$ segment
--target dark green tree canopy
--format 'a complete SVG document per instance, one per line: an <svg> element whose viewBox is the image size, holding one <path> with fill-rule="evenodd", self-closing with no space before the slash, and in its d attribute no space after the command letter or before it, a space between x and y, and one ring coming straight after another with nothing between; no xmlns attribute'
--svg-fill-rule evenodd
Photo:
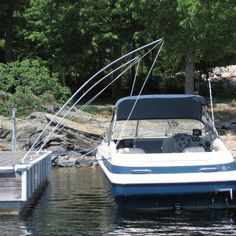
<svg viewBox="0 0 236 236"><path fill-rule="evenodd" d="M25 115L35 110L41 110L45 105L53 103L56 101L63 102L65 101L69 94L69 89L60 85L56 74L50 74L49 70L45 66L43 62L36 60L27 59L22 61L16 61L6 64L0 63L0 104L1 114L9 115L12 107L17 107L19 115Z"/></svg>
<svg viewBox="0 0 236 236"><path fill-rule="evenodd" d="M156 92L182 92L185 85L185 93L194 93L195 71L207 71L213 66L236 64L236 33L235 29L236 15L236 0L155 0L151 1L145 0L136 0L132 1L126 0L99 0L95 1L87 0L76 1L72 0L63 1L53 0L0 0L0 59L2 63L14 62L19 63L26 63L29 58L30 63L43 61L43 70L38 72L39 79L44 77L40 75L47 68L48 80L54 82L54 74L58 79L58 83L69 88L74 91L93 74L107 64L124 53L158 38L164 38L165 44L158 63L150 77L149 91ZM133 70L114 86L112 96L118 97L129 88L134 72ZM19 83L6 80L2 85L5 92L14 92L11 86L15 87L15 91L22 90ZM144 65L140 69L140 79L145 72L151 58L147 58ZM8 65L1 65L1 72L6 77L6 69L11 67L15 63ZM46 87L50 87L50 81L42 80ZM37 91L33 91L33 85L29 85L33 94L38 96ZM178 85L174 85L173 79L178 79ZM180 74L184 75L185 82L181 78ZM43 93L38 86L39 94Z"/></svg>

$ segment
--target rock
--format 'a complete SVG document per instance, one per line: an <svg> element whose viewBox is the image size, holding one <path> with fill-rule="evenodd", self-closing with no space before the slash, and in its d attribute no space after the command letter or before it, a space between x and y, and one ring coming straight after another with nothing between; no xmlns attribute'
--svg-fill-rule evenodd
<svg viewBox="0 0 236 236"><path fill-rule="evenodd" d="M4 128L0 128L0 138L3 139L9 139L9 138L12 134L11 130Z"/></svg>
<svg viewBox="0 0 236 236"><path fill-rule="evenodd" d="M59 105L55 104L51 105L49 105L45 106L45 111L49 113L54 114L58 111L59 111L61 107Z"/></svg>
<svg viewBox="0 0 236 236"><path fill-rule="evenodd" d="M1 141L0 144L0 150L3 151L11 151L12 149L11 144L7 143Z"/></svg>
<svg viewBox="0 0 236 236"><path fill-rule="evenodd" d="M26 140L21 139L23 140L18 140L17 145L17 150L29 150L32 145L33 144L29 141L31 140L28 140L24 139Z"/></svg>
<svg viewBox="0 0 236 236"><path fill-rule="evenodd" d="M91 160L80 160L75 163L81 167L93 166L94 162L97 162L94 160L95 161Z"/></svg>
<svg viewBox="0 0 236 236"><path fill-rule="evenodd" d="M59 166L60 167L68 167L75 166L77 161L77 158L76 157L64 156L60 157L60 155L55 161L55 165Z"/></svg>
<svg viewBox="0 0 236 236"><path fill-rule="evenodd" d="M57 161L56 164L56 166L63 167L70 167L75 166L75 162L71 161Z"/></svg>
<svg viewBox="0 0 236 236"><path fill-rule="evenodd" d="M65 167L69 167L73 166L80 167L87 167L96 166L97 164L97 162L95 156L87 156L80 154L82 153L71 151L70 151L65 154L67 155L57 155L57 153L56 152L51 154L52 156L52 162L54 166Z"/></svg>
<svg viewBox="0 0 236 236"><path fill-rule="evenodd" d="M94 150L95 153L96 149L95 151L94 148L88 148L86 149L80 149L79 152L80 153L84 155L85 154L90 153ZM91 155L92 155L93 154L91 154Z"/></svg>
<svg viewBox="0 0 236 236"><path fill-rule="evenodd" d="M99 128L96 126L91 127L91 125L89 124L78 125L73 122L67 122L66 127L57 133L57 131L51 136L49 140L43 148L49 150L57 152L73 151L81 151L81 149L86 149L95 146L99 144L98 139L99 135L92 133L97 131ZM46 122L45 124L41 122L43 120L47 122L46 113L36 112L29 116L26 120L17 121L17 150L28 150L38 137L46 125ZM11 130L12 125L11 123L11 119L1 117L2 127L0 130L0 142L1 140L0 150L10 150L11 148L12 131ZM46 130L38 140L39 146L42 144L45 139L45 137L49 134L50 130ZM55 128L52 126L51 130Z"/></svg>
<svg viewBox="0 0 236 236"><path fill-rule="evenodd" d="M67 139L72 140L76 140L77 138L76 134L73 132L69 130L65 130L66 135Z"/></svg>
<svg viewBox="0 0 236 236"><path fill-rule="evenodd" d="M235 129L236 127L236 119L232 119L227 121L222 123L221 125L222 129Z"/></svg>
<svg viewBox="0 0 236 236"><path fill-rule="evenodd" d="M46 123L47 120L46 115L44 112L33 112L28 118L32 120L36 119L38 121L42 121L40 122Z"/></svg>
<svg viewBox="0 0 236 236"><path fill-rule="evenodd" d="M60 146L49 146L46 148L48 151L59 152L66 152L67 151L66 148L63 147L59 145Z"/></svg>
<svg viewBox="0 0 236 236"><path fill-rule="evenodd" d="M35 135L35 133L37 129L37 127L30 125L25 127L24 128L17 132L17 139L26 139L30 138L34 133Z"/></svg>

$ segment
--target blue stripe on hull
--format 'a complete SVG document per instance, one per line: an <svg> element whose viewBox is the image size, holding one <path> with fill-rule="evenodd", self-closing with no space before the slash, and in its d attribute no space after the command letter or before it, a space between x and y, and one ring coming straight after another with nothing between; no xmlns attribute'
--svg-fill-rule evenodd
<svg viewBox="0 0 236 236"><path fill-rule="evenodd" d="M236 182L224 182L220 183L209 183L181 184L159 185L131 185L127 186L117 185L112 185L112 191L118 208L131 209L156 209L160 210L165 209L177 209L181 208L188 209L216 208L236 208ZM231 198L230 193L230 189L232 189L233 198Z"/></svg>
<svg viewBox="0 0 236 236"><path fill-rule="evenodd" d="M179 196L191 194L213 194L221 189L231 189L236 192L236 182L215 182L213 183L193 183L171 184L154 184L126 185L122 185L112 184L112 190L113 194L115 197L124 196L150 196L152 195L157 196L161 196L165 195L166 196L170 195Z"/></svg>
<svg viewBox="0 0 236 236"><path fill-rule="evenodd" d="M151 171L148 173L153 174L166 174L187 173L199 173L216 171L219 172L231 171L236 170L236 166L235 162L213 165L206 165L186 166L176 166L152 167L148 166L140 167L128 167L122 166L112 165L107 159L103 158L103 162L106 167L111 173L120 174L135 174L134 172L135 170L138 174L139 169L141 171L145 169L146 170Z"/></svg>

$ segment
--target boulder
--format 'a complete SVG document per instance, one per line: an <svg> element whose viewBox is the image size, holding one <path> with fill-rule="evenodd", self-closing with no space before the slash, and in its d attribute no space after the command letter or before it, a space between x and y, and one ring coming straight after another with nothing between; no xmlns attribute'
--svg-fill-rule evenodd
<svg viewBox="0 0 236 236"><path fill-rule="evenodd" d="M226 130L231 129L236 129L236 119L232 119L230 120L229 120L225 122L224 121L221 125L222 129L228 129Z"/></svg>
<svg viewBox="0 0 236 236"><path fill-rule="evenodd" d="M33 112L28 118L28 119L33 120L35 120L45 123L47 122L46 113L42 112Z"/></svg>
<svg viewBox="0 0 236 236"><path fill-rule="evenodd" d="M34 133L35 135L35 133L37 129L38 128L32 125L27 125L29 126L26 126L18 131L17 134L17 139L29 139Z"/></svg>
<svg viewBox="0 0 236 236"><path fill-rule="evenodd" d="M11 138L12 132L12 131L8 129L4 128L0 128L0 138L3 139L9 139L10 136Z"/></svg>

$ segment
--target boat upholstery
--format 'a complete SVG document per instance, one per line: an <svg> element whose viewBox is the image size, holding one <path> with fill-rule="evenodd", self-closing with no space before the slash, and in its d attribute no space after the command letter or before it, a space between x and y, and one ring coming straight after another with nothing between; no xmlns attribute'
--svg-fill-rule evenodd
<svg viewBox="0 0 236 236"><path fill-rule="evenodd" d="M162 147L162 152L165 153L172 153L176 152L176 149L175 140L172 136L171 138L163 138Z"/></svg>
<svg viewBox="0 0 236 236"><path fill-rule="evenodd" d="M135 147L137 148L141 148L142 149L147 153L161 153L162 151L162 138L159 139L155 138L147 138L143 139L137 138L139 139L136 139L134 143L135 143Z"/></svg>
<svg viewBox="0 0 236 236"><path fill-rule="evenodd" d="M199 141L194 142L194 141L186 147L181 148L177 146L176 139L173 137L166 137L162 138L146 138L126 139L122 140L117 143L117 147L118 153L169 153L190 152L204 152L206 151L204 147L199 145L202 143Z"/></svg>
<svg viewBox="0 0 236 236"><path fill-rule="evenodd" d="M202 147L188 147L183 150L184 153L189 152L205 152L205 149Z"/></svg>
<svg viewBox="0 0 236 236"><path fill-rule="evenodd" d="M117 150L118 152L118 154L141 154L146 152L142 149L140 148L122 148Z"/></svg>

